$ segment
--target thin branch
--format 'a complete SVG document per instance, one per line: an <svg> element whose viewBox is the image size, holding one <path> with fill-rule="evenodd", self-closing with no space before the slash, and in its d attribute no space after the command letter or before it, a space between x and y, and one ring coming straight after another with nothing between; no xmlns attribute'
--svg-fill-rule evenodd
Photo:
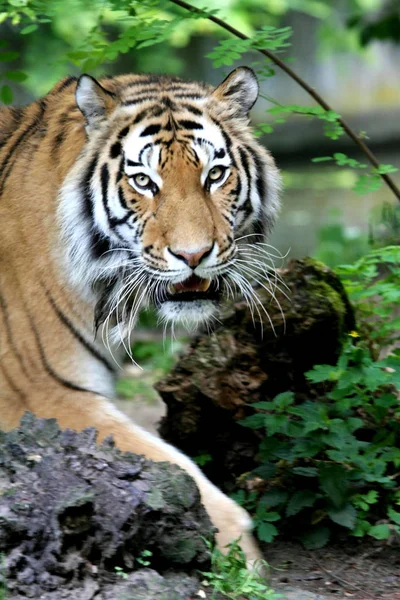
<svg viewBox="0 0 400 600"><path fill-rule="evenodd" d="M294 71L271 51L264 49L257 49L257 51L264 55L277 65L302 87L317 103L327 111L333 110L314 88L310 86ZM249 40L250 38L218 17L211 15L207 15L207 13L189 4L184 0L168 0L172 3L190 12L203 15L204 17L213 22L233 35L243 40ZM347 122L340 117L337 121L346 133L360 149L374 168L379 168L380 164L376 157L369 148L363 141L347 123ZM400 199L400 191L391 177L387 174L381 174L380 176L392 191L399 201Z"/></svg>

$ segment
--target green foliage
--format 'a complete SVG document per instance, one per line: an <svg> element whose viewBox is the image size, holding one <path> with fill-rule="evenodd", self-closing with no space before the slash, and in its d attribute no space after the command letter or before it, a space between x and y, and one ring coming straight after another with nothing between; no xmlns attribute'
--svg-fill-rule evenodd
<svg viewBox="0 0 400 600"><path fill-rule="evenodd" d="M397 168L388 164L382 164L377 168L370 168L368 173L366 174L359 175L353 189L357 194L365 194L380 189L382 185L382 179L380 175L398 172ZM311 160L315 163L334 161L337 166L341 166L350 167L354 169L367 169L368 165L348 156L343 153L334 153L333 156L318 157Z"/></svg>
<svg viewBox="0 0 400 600"><path fill-rule="evenodd" d="M132 357L141 368L142 372L133 377L125 376L120 378L116 384L116 391L119 396L130 400L140 397L150 400L156 399L157 395L153 387L154 383L171 370L175 363L185 341L185 337L178 340L157 340L147 339L136 341L132 347Z"/></svg>
<svg viewBox="0 0 400 600"><path fill-rule="evenodd" d="M284 597L274 592L266 583L264 575L257 573L262 569L267 570L268 566L266 562L261 560L255 570L251 572L247 570L245 556L239 545L240 540L230 543L228 552L224 554L217 548L213 549L211 555L212 570L209 572L201 572L202 577L204 577L207 585L212 589L212 599L219 593L232 600L240 600L245 597L248 600L277 600ZM211 547L210 543L205 540L210 549Z"/></svg>
<svg viewBox="0 0 400 600"><path fill-rule="evenodd" d="M337 270L355 307L360 331L350 333L336 365L317 365L304 375L314 388L313 397L299 399L291 392L281 393L272 400L253 404L257 412L241 420L242 425L266 433L259 447L260 466L249 476L265 479L260 492L236 494L236 499L254 514L257 535L264 541L271 541L279 532L295 531L307 548L322 547L338 529L357 537L370 536L380 540L400 535L400 493L399 482L400 450L400 405L398 394L400 387L400 350L395 347L385 359L381 357L382 349L400 341L400 318L395 313L400 300L400 246L391 246L371 251L353 264L341 266Z"/></svg>

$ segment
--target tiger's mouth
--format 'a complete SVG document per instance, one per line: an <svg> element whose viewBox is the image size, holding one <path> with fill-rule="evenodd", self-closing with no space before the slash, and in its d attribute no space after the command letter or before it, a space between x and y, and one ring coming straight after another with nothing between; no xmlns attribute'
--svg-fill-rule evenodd
<svg viewBox="0 0 400 600"><path fill-rule="evenodd" d="M218 280L203 279L193 274L187 279L182 282L174 284L169 284L165 301L174 302L190 302L198 300L219 300L219 284Z"/></svg>

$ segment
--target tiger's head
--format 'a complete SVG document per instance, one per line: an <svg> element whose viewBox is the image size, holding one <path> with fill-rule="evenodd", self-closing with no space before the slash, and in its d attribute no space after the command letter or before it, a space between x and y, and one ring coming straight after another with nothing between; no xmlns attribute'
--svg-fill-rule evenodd
<svg viewBox="0 0 400 600"><path fill-rule="evenodd" d="M120 331L130 332L140 307L153 303L163 320L191 324L209 320L216 316L223 297L240 291L247 299L252 297L250 280L261 276L259 256L252 249L263 237L251 237L270 231L278 211L279 173L270 154L256 141L249 126L249 112L258 97L258 82L252 70L244 67L235 70L216 88L196 82L185 82L177 78L150 75L127 75L98 81L87 75L81 76L76 87L76 102L85 120L87 140L83 150L62 186L59 214L67 249L71 276L79 287L94 296L97 304L96 317L98 322L115 320Z"/></svg>

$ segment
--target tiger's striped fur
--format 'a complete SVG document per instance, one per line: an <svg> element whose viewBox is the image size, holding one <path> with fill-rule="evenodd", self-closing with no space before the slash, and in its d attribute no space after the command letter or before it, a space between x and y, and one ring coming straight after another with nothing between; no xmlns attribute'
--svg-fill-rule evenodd
<svg viewBox="0 0 400 600"><path fill-rule="evenodd" d="M27 409L42 417L56 417L61 426L77 429L95 425L101 439L112 434L121 449L142 453L155 460L169 460L183 466L197 481L206 507L219 530L218 538L221 546L242 535L241 542L250 559L258 554L248 530L249 520L245 512L213 486L187 457L129 421L106 399L113 395L115 336L127 344L139 308L152 302L166 321L205 321L216 316L221 295L243 280L234 272L239 238L258 230L270 230L278 209L279 175L272 158L252 136L247 114L257 97L258 85L250 69L237 69L216 89L200 83L153 75L127 75L102 79L100 83L88 76L61 80L46 97L24 108L1 108L0 114L0 426L14 428ZM100 331L93 336L94 320ZM204 289L209 284L214 295Z"/></svg>

